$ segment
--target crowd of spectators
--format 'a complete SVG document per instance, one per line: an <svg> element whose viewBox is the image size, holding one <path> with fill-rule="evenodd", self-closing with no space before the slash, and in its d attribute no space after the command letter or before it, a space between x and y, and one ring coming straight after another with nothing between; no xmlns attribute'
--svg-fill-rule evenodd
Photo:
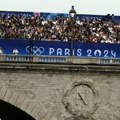
<svg viewBox="0 0 120 120"><path fill-rule="evenodd" d="M89 42L93 42L98 43L96 42L105 43L120 43L120 23L117 22L113 20L109 20L104 18L80 18L72 19L69 17L60 17L52 18L48 19L43 17L38 16L34 16L14 14L1 14L0 12L0 38L19 39L26 39L39 40L58 41L74 41Z"/></svg>

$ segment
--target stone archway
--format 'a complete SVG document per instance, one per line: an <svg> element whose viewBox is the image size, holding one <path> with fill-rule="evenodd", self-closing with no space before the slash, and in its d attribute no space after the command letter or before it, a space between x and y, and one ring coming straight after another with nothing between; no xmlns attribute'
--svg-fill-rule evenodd
<svg viewBox="0 0 120 120"><path fill-rule="evenodd" d="M34 118L22 110L14 106L9 103L6 102L2 100L0 100L0 119L3 120L36 120Z"/></svg>
<svg viewBox="0 0 120 120"><path fill-rule="evenodd" d="M46 114L47 111L43 110L43 108L38 103L28 99L25 95L16 91L14 91L7 89L3 87L1 87L0 90L0 100L12 105L16 107L17 108L18 108L28 114L33 118L36 120L41 120L41 118L43 119L45 114Z"/></svg>

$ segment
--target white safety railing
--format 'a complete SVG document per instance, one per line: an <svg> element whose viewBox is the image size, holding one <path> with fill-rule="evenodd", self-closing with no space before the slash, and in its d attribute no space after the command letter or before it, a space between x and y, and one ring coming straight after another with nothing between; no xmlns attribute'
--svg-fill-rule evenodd
<svg viewBox="0 0 120 120"><path fill-rule="evenodd" d="M120 64L120 58L100 58L100 64Z"/></svg>
<svg viewBox="0 0 120 120"><path fill-rule="evenodd" d="M107 64L120 65L120 58L108 58L92 57L82 57L66 56L39 56L23 55L17 55L3 54L5 55L0 55L0 62L19 62L23 63L21 62L30 63L30 62L37 63L60 63L67 64L65 63L69 64L67 63L72 64Z"/></svg>
<svg viewBox="0 0 120 120"><path fill-rule="evenodd" d="M18 55L5 55L4 57L5 59L4 60L8 62L33 62L32 58L33 60L33 57L32 56Z"/></svg>

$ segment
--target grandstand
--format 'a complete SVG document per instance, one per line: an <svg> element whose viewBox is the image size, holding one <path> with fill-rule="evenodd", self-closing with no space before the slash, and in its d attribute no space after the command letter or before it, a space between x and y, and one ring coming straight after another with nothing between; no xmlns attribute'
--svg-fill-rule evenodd
<svg viewBox="0 0 120 120"><path fill-rule="evenodd" d="M66 14L52 14L42 13L44 14L38 13L24 13L18 12L20 13L14 12L1 12L0 15L1 19L0 32L0 38L9 39L27 39L38 40L57 41L78 41L82 42L109 43L119 43L120 41L119 39L120 35L120 26L118 18L116 18L112 13L112 16L108 15L104 16L91 16L77 15L75 19L73 20Z"/></svg>
<svg viewBox="0 0 120 120"><path fill-rule="evenodd" d="M13 48L17 48L19 55L18 54L15 61L27 61L29 62L34 61L33 55L38 59L35 59L36 62L48 62L53 63L51 62L64 63L72 63L81 64L86 58L89 64L95 62L87 59L89 58L98 60L96 63L100 64L103 63L110 63L112 58L112 63L116 64L120 63L119 57L120 57L119 53L120 33L120 17L108 14L106 15L86 15L76 14L74 18L71 18L69 14L58 13L54 13L24 12L18 12L0 11L0 46L4 52L4 57L1 57L1 60L14 61ZM69 60L72 57L74 57L74 61ZM106 60L100 60L104 58ZM8 46L6 50L6 45ZM27 59L26 57L27 54Z"/></svg>

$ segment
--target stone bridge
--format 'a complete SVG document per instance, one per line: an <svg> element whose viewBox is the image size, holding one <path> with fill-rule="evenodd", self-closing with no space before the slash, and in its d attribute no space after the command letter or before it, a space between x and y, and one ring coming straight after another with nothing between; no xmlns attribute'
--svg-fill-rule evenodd
<svg viewBox="0 0 120 120"><path fill-rule="evenodd" d="M15 106L20 109L27 113L37 120L120 120L120 66L110 66L88 65L54 64L30 64L32 63L27 64L23 63L24 64L18 63L0 63L0 99Z"/></svg>

